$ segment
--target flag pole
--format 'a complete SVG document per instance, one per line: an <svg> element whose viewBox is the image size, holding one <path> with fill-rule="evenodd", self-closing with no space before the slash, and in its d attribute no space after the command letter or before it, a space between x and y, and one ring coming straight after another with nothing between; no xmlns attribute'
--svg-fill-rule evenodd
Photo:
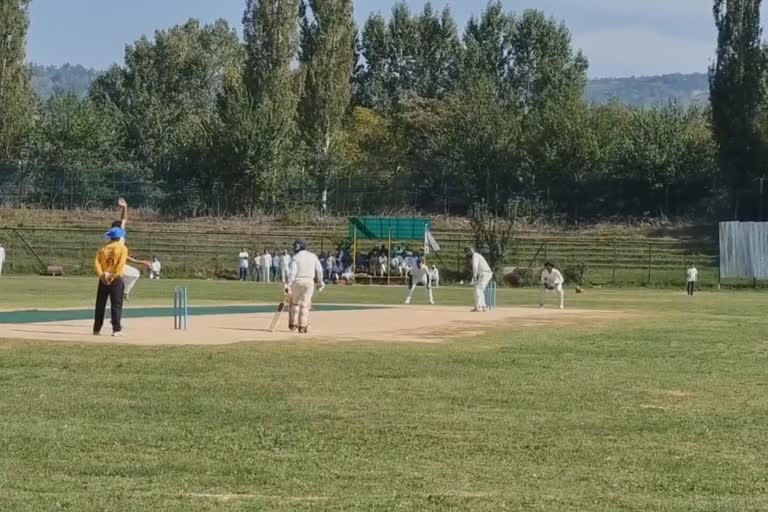
<svg viewBox="0 0 768 512"><path fill-rule="evenodd" d="M391 262L392 254L392 235L391 224L388 230L388 246L387 269L387 284L390 285L391 283L391 272L392 266Z"/></svg>

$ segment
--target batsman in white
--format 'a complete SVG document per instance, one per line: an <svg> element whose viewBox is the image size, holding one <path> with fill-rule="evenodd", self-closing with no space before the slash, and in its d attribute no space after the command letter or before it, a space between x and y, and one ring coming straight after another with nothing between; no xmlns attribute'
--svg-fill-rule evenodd
<svg viewBox="0 0 768 512"><path fill-rule="evenodd" d="M474 285L474 305L473 312L486 312L488 309L485 299L485 290L493 277L493 273L485 258L471 247L465 247L465 255L469 258L471 258L472 282Z"/></svg>
<svg viewBox="0 0 768 512"><path fill-rule="evenodd" d="M417 261L416 266L410 270L410 282L408 295L405 301L405 304L410 304L415 290L418 284L423 284L427 293L429 304L435 305L433 296L431 275L429 269L420 257Z"/></svg>
<svg viewBox="0 0 768 512"><path fill-rule="evenodd" d="M288 282L285 286L285 292L289 297L290 302L289 317L289 327L292 331L296 330L300 333L307 333L310 324L309 319L316 282L318 286L318 292L322 292L325 286L323 279L323 270L318 257L307 249L307 241L299 239L293 243L294 256L291 261Z"/></svg>
<svg viewBox="0 0 768 512"><path fill-rule="evenodd" d="M550 262L546 262L545 267L541 275L541 282L543 286L540 297L540 302L539 307L544 307L544 303L545 293L552 291L556 293L559 297L559 308L564 310L564 291L563 289L564 279L560 271Z"/></svg>

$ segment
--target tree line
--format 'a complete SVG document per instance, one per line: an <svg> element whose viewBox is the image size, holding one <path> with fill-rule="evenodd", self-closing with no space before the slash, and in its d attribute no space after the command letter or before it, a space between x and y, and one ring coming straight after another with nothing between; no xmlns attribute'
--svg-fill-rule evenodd
<svg viewBox="0 0 768 512"><path fill-rule="evenodd" d="M182 215L260 214L300 210L352 213L392 212L405 209L436 213L466 214L478 202L500 211L513 200L531 212L572 220L666 215L753 218L762 216L762 195L757 186L768 151L765 111L766 53L760 37L759 0L715 0L713 10L719 33L715 62L710 70L711 106L685 106L672 102L647 109L614 102L597 106L583 100L589 61L573 47L568 27L538 10L509 13L494 0L460 30L450 10L437 11L428 2L420 12L412 12L404 2L395 3L388 17L373 13L360 28L354 22L352 0L246 0L244 8L242 41L226 20L204 25L193 19L127 45L123 63L97 76L85 98L61 92L43 101L34 95L24 53L30 0L3 0L0 5L0 111L0 201L56 207L86 207L112 203L117 192L134 203Z"/></svg>

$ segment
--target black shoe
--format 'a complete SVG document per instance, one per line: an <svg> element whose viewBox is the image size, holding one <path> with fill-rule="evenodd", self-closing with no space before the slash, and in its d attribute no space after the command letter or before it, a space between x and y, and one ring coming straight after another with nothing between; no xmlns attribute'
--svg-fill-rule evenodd
<svg viewBox="0 0 768 512"><path fill-rule="evenodd" d="M297 330L298 328L300 332L300 328L298 326L294 325L289 325L289 330L292 331L292 332Z"/></svg>
<svg viewBox="0 0 768 512"><path fill-rule="evenodd" d="M306 334L308 331L308 327L299 327L298 330L299 334L300 333Z"/></svg>

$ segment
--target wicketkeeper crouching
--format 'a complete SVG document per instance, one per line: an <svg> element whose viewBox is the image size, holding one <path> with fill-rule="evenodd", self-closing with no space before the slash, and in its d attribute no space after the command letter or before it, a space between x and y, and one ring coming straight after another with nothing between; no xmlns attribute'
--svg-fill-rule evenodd
<svg viewBox="0 0 768 512"><path fill-rule="evenodd" d="M541 281L544 287L541 293L539 307L543 307L545 294L546 292L553 291L559 296L559 308L564 310L564 291L563 289L564 279L559 270L555 268L551 262L546 262L545 267L541 275Z"/></svg>

